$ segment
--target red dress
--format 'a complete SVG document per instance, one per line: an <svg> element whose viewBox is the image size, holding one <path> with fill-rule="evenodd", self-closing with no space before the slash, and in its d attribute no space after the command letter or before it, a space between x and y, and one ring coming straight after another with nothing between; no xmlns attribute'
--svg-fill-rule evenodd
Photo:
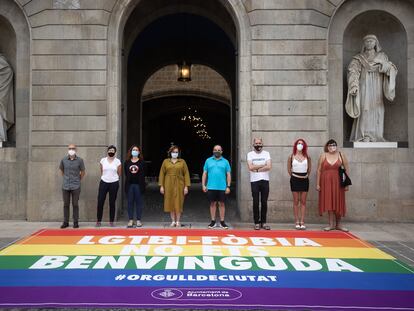
<svg viewBox="0 0 414 311"><path fill-rule="evenodd" d="M337 215L341 216L345 216L346 211L345 198L345 192L344 188L340 186L339 175L338 170L341 164L339 158L334 164L330 165L325 156L325 159L322 164L321 171L320 181L319 204L319 211L320 215L327 211L333 211Z"/></svg>

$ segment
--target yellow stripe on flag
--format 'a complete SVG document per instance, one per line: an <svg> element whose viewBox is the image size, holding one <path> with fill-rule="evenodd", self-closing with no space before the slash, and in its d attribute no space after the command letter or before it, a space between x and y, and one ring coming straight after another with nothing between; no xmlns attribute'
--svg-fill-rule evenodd
<svg viewBox="0 0 414 311"><path fill-rule="evenodd" d="M193 245L189 246L181 245L70 245L48 244L20 244L18 245L12 245L0 252L0 255L22 255L31 256L54 255L59 256L95 255L99 256L103 255L112 256L124 255L155 256L230 256L257 257L290 257L313 258L355 258L378 259L396 259L376 248L329 247L278 247L272 246L268 247L224 246L205 246Z"/></svg>

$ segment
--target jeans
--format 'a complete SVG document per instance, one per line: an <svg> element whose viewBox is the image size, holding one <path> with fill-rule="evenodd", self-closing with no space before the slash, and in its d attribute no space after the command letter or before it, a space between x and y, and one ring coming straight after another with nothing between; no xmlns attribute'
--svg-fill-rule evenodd
<svg viewBox="0 0 414 311"><path fill-rule="evenodd" d="M70 207L70 198L72 195L73 216L73 220L74 222L78 222L79 216L79 207L78 203L81 189L79 187L78 189L72 190L68 190L62 189L62 193L64 205L63 207L64 213L64 222L69 223Z"/></svg>
<svg viewBox="0 0 414 311"><path fill-rule="evenodd" d="M111 183L107 183L101 180L99 186L98 194L97 215L97 221L100 222L102 221L104 203L105 203L107 193L109 192L109 210L110 214L109 218L110 222L114 222L115 216L115 203L119 186L119 181L118 181Z"/></svg>
<svg viewBox="0 0 414 311"><path fill-rule="evenodd" d="M251 182L251 188L253 200L253 215L255 224L266 224L267 207L267 203L269 192L269 181L265 180L260 180L255 182ZM260 197L261 205L261 209L259 213L259 195Z"/></svg>
<svg viewBox="0 0 414 311"><path fill-rule="evenodd" d="M134 218L134 202L136 206L136 214L137 220L141 220L143 206L141 190L140 189L139 184L131 184L129 185L128 194L128 212L129 220L133 220Z"/></svg>

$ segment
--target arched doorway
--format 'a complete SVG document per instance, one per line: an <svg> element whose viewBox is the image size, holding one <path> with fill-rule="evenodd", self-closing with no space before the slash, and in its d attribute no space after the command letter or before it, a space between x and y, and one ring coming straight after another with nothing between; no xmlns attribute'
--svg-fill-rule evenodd
<svg viewBox="0 0 414 311"><path fill-rule="evenodd" d="M115 4L108 29L108 116L107 120L108 128L108 143L115 143L125 149L127 142L125 134L127 130L126 114L128 98L127 89L127 66L129 51L134 41L144 28L154 21L163 16L179 13L193 14L208 18L221 28L231 41L234 48L233 55L235 66L234 80L232 86L234 140L232 144L234 148L233 165L237 190L237 209L241 215L242 219L247 219L251 216L248 208L251 198L247 190L249 186L247 170L244 163L245 155L250 149L251 134L251 90L249 86L251 78L251 32L249 18L242 2L235 0L218 1L214 0L208 1L194 0L170 1L162 3L158 1L136 0L120 0ZM219 71L213 64L202 62L197 63L208 65ZM135 97L140 99L140 90L136 89ZM166 62L157 68L164 66L172 62ZM141 122L141 114L137 117Z"/></svg>
<svg viewBox="0 0 414 311"><path fill-rule="evenodd" d="M141 144L148 164L149 188L147 195L147 218L153 214L159 219L159 215L162 210L162 197L150 197L157 192L156 179L162 161L170 144L175 143L180 145L189 164L194 183L200 180L204 161L211 153L213 145L222 144L225 151L225 155L231 162L237 152L236 143L236 105L232 105L232 98L235 98L236 66L235 27L230 23L218 25L215 20L232 20L225 8L217 2L215 6L210 6L200 1L175 1L175 6L169 2L170 9L165 14L158 12L166 8L154 7L154 2L142 1L132 13L126 24L124 31L124 60L123 65L126 90L126 96L123 108L123 127L122 138L124 151L133 143ZM228 87L228 103L223 103L213 98L208 98L202 94L191 94L180 91L158 98L154 97L148 100L144 93L144 86L153 74L167 65L174 67L181 62L192 64L194 69L202 66L207 67L218 74ZM208 81L208 77L198 74L190 83L197 83L197 77L207 81L204 86L204 93L214 94L214 80ZM185 121L186 116L204 121L198 125L206 126L202 135L194 128L195 124ZM159 15L143 26L141 21L142 13L153 9L154 15ZM193 203L187 200L193 211L195 207L204 209L197 199ZM155 86L154 92L163 92L162 85ZM235 179L237 170L233 170L233 179Z"/></svg>

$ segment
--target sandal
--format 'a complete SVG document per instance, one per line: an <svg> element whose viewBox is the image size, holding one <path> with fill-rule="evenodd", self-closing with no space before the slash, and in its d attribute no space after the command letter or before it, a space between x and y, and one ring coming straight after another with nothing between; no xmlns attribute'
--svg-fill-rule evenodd
<svg viewBox="0 0 414 311"><path fill-rule="evenodd" d="M326 227L322 230L327 231L331 231L335 229L331 227L330 227Z"/></svg>
<svg viewBox="0 0 414 311"><path fill-rule="evenodd" d="M254 230L260 230L260 224L255 224L254 226Z"/></svg>
<svg viewBox="0 0 414 311"><path fill-rule="evenodd" d="M270 230L271 229L270 226L266 224L262 224L261 227L265 230Z"/></svg>
<svg viewBox="0 0 414 311"><path fill-rule="evenodd" d="M306 230L306 227L303 222L300 226L301 231L302 230Z"/></svg>
<svg viewBox="0 0 414 311"><path fill-rule="evenodd" d="M177 228L181 228L181 223L180 222L176 222L176 226Z"/></svg>

